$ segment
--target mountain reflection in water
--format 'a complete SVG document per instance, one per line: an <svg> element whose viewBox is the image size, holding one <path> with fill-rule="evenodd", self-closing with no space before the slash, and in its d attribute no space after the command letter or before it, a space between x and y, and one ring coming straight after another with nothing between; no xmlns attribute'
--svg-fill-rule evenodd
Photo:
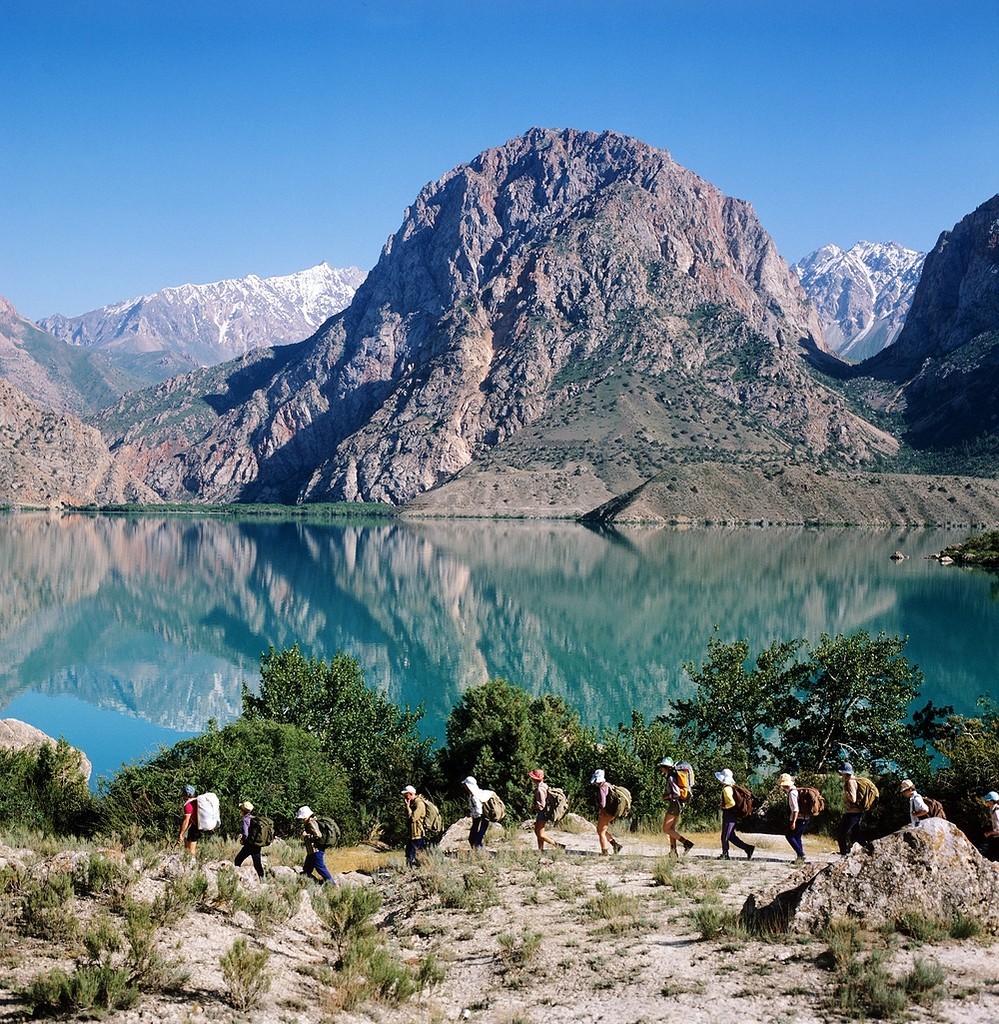
<svg viewBox="0 0 999 1024"><path fill-rule="evenodd" d="M424 732L440 737L448 710L465 688L499 675L529 690L563 695L593 726L612 726L636 709L651 717L663 712L665 699L687 691L682 663L701 660L715 623L723 639L748 638L754 651L774 639L863 630L910 635L907 655L925 671L924 697L971 712L979 695L991 691L999 609L992 577L926 561L923 556L965 537L963 532L936 530L675 529L639 528L602 533L571 523L430 521L341 526L291 521L21 514L0 517L0 571L4 577L0 629L6 655L0 675L0 713L30 705L38 727L49 730L41 702L24 705L28 695L65 696L114 712L99 730L58 728L105 770L100 751L105 729L126 731L136 717L167 730L162 741L238 716L242 681L257 684L261 652L298 642L305 653L329 657L339 648L359 658L366 678L400 704L425 704ZM888 557L897 548L911 557L896 565Z"/></svg>

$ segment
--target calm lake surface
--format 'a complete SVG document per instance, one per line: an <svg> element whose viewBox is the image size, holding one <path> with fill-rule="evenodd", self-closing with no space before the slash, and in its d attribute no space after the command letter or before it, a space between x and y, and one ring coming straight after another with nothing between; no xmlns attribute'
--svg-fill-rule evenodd
<svg viewBox="0 0 999 1024"><path fill-rule="evenodd" d="M663 712L665 699L688 692L683 663L702 660L715 623L723 639L748 638L755 652L773 639L862 630L910 636L907 655L925 674L923 697L971 713L980 694L994 694L999 618L999 584L988 574L941 566L923 556L965 538L964 530L631 529L602 534L571 523L429 522L336 526L287 521L21 514L0 517L0 631L5 652L0 669L0 717L20 718L87 751L97 776L202 729L211 717L223 724L239 715L242 681L257 685L261 652L298 643L305 653L330 657L339 648L359 658L366 678L400 704L425 703L424 733L442 738L444 717L464 689L499 675L533 692L555 692L576 706L587 723L600 727L627 720L633 707L651 717ZM910 557L899 564L888 558L898 548Z"/></svg>

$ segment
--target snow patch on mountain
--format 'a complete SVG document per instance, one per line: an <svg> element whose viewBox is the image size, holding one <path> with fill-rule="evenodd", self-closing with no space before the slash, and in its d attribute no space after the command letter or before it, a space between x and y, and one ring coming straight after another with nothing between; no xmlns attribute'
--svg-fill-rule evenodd
<svg viewBox="0 0 999 1024"><path fill-rule="evenodd" d="M858 363L894 342L904 323L921 272L925 254L907 248L895 242L877 243L862 241L845 251L832 244L822 247L791 266L818 313L828 346L842 357Z"/></svg>

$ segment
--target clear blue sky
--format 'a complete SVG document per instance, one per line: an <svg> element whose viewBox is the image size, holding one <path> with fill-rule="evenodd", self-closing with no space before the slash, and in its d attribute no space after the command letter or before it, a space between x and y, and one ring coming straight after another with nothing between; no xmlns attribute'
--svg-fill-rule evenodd
<svg viewBox="0 0 999 1024"><path fill-rule="evenodd" d="M286 274L320 262L370 267L421 186L532 126L617 130L661 148L727 193L750 201L786 258L793 260L825 243L894 240L920 250L999 189L999 3L910 0L820 3L815 0L692 0L685 2L610 0L305 0L168 2L164 0L4 0L0 15L0 289L25 315L74 314L166 286L238 276Z"/></svg>

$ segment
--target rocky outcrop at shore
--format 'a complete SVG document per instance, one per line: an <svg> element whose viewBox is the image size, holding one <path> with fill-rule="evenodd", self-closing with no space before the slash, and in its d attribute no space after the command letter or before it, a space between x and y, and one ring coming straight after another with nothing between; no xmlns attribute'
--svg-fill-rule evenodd
<svg viewBox="0 0 999 1024"><path fill-rule="evenodd" d="M27 749L36 749L46 744L55 747L57 742L41 730L31 725L16 719L10 718L0 720L0 749L11 751L17 751ZM92 765L84 752L77 749L80 761L80 771L86 781L90 779L92 772Z"/></svg>

